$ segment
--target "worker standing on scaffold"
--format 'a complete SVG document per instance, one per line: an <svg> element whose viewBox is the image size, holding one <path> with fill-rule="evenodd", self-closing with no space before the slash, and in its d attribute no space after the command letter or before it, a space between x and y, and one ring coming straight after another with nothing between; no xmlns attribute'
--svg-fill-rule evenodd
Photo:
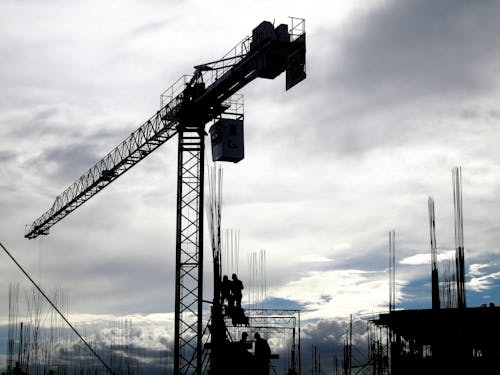
<svg viewBox="0 0 500 375"><path fill-rule="evenodd" d="M239 365L237 374L242 375L254 375L253 362L253 355L247 350L252 348L252 344L247 341L248 336L248 332L243 332L240 340L238 343L238 361Z"/></svg>
<svg viewBox="0 0 500 375"><path fill-rule="evenodd" d="M255 345L254 349L255 355L255 359L256 375L269 375L269 370L271 355L271 351L266 339L265 341L257 331L254 335L255 341Z"/></svg>
<svg viewBox="0 0 500 375"><path fill-rule="evenodd" d="M226 274L225 276L224 274L220 289L221 297L221 305L224 305L224 302L227 301L228 307L231 309L234 303L231 294L231 282Z"/></svg>
<svg viewBox="0 0 500 375"><path fill-rule="evenodd" d="M241 307L242 294L242 290L244 289L243 283L238 279L237 275L233 273L232 276L231 289L232 299L233 297L235 304L236 302L236 307Z"/></svg>
<svg viewBox="0 0 500 375"><path fill-rule="evenodd" d="M18 362L16 362L15 367L13 370L13 375L26 375L26 371L25 373L20 366L20 363Z"/></svg>

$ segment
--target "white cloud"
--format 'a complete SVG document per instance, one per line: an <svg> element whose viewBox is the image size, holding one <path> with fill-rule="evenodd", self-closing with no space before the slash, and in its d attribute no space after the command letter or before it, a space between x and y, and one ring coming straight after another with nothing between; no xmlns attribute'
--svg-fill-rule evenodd
<svg viewBox="0 0 500 375"><path fill-rule="evenodd" d="M497 280L500 280L500 272L496 272L488 274L484 274L481 276L472 277L466 284L468 289L472 290L476 292L482 292L490 290L495 284Z"/></svg>
<svg viewBox="0 0 500 375"><path fill-rule="evenodd" d="M477 276L481 276L485 274L485 271L482 270L484 269L492 266L489 264L470 264L469 266L469 270L468 274L471 276L475 277Z"/></svg>
<svg viewBox="0 0 500 375"><path fill-rule="evenodd" d="M431 263L430 254L417 254L412 256L405 258L400 261L401 264L412 265L416 265L429 264Z"/></svg>
<svg viewBox="0 0 500 375"><path fill-rule="evenodd" d="M328 263L333 261L333 259L324 256L313 254L308 255L304 256L298 259L299 263Z"/></svg>
<svg viewBox="0 0 500 375"><path fill-rule="evenodd" d="M429 253L420 254L416 254L405 258L399 261L401 264L410 265L418 265L431 264L431 255L429 250ZM446 261L455 256L455 250L438 250L438 262Z"/></svg>
<svg viewBox="0 0 500 375"><path fill-rule="evenodd" d="M292 300L303 304L307 310L303 315L305 319L316 319L322 317L342 317L351 314L369 314L374 311L382 310L386 308L388 297L388 282L386 272L372 272L350 269L348 270L313 271L270 292L271 296Z"/></svg>

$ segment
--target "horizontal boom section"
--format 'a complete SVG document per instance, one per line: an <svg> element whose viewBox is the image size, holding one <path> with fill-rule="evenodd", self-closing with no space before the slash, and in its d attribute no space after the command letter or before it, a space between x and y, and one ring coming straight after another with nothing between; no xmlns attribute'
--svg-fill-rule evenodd
<svg viewBox="0 0 500 375"><path fill-rule="evenodd" d="M126 139L58 196L50 209L26 228L25 237L31 239L48 234L51 227L99 192L180 131L179 124L205 124L226 112L230 114L230 106L225 102L239 90L257 77L272 79L285 71L287 72L287 90L305 78L305 30L298 31L292 27L289 33L285 24L275 27L266 20L254 29L252 37L247 37L220 60L197 66L193 76L188 81L185 75L162 95L162 103L166 99L160 110Z"/></svg>
<svg viewBox="0 0 500 375"><path fill-rule="evenodd" d="M78 179L56 198L51 208L27 227L25 237L31 239L35 238L40 235L47 235L50 227L55 224L88 200L139 162L177 133L176 122L165 120L174 103L170 103L158 112L145 123Z"/></svg>

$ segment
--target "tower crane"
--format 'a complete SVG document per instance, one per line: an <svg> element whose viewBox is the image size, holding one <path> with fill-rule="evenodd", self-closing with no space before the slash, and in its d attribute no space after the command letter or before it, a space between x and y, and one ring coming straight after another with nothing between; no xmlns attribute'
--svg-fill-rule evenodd
<svg viewBox="0 0 500 375"><path fill-rule="evenodd" d="M98 193L174 136L178 135L176 235L174 374L202 374L202 345L203 327L202 323L203 283L203 222L205 127L208 123L213 123L211 130L213 161L228 161L237 162L243 158L243 153L234 154L235 148L242 151L243 145L232 147L224 146L234 141L231 126L238 126L241 141L242 137L243 116L241 102L236 93L255 78L273 79L286 71L286 91L306 78L305 65L305 23L303 19L291 18L291 27L283 23L276 27L268 21L263 21L244 39L219 60L197 65L192 76L183 76L161 95L161 108L128 137L87 171L58 196L51 207L30 225L26 227L25 237L29 239L48 234L51 227ZM219 328L212 331L211 359L212 373L219 373L221 351L216 348L224 332ZM211 322L217 328L221 307L215 287ZM220 280L220 275L215 276L215 286ZM231 131L224 131L229 127Z"/></svg>

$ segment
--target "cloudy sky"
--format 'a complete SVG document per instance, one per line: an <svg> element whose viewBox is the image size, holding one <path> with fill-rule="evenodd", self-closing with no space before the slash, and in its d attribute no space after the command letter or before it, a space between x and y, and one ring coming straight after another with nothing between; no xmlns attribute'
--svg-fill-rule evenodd
<svg viewBox="0 0 500 375"><path fill-rule="evenodd" d="M267 296L271 304L302 308L304 320L337 319L384 310L388 302L388 231L395 229L399 307L430 308L430 267L427 196L435 198L438 249L444 255L454 248L452 167L461 165L463 176L464 228L469 305L500 301L500 226L500 146L500 22L500 4L496 1L417 0L405 1L239 1L90 1L84 2L3 0L0 7L0 240L35 279L48 288L56 285L69 291L69 311L74 320L99 314L156 316L173 312L176 178L176 140L172 140L53 228L49 236L30 241L23 238L24 228L51 206L56 196L159 109L159 94L183 74L191 74L195 65L218 59L263 20L287 23L289 15L306 18L308 79L286 93L283 76L272 81L257 79L242 90L245 100L245 161L224 166L223 227L240 230L239 274L244 283L248 278L247 254L266 249ZM7 256L0 255L0 323L7 322L7 292L9 282L27 283ZM206 260L206 278L209 285L211 261Z"/></svg>

